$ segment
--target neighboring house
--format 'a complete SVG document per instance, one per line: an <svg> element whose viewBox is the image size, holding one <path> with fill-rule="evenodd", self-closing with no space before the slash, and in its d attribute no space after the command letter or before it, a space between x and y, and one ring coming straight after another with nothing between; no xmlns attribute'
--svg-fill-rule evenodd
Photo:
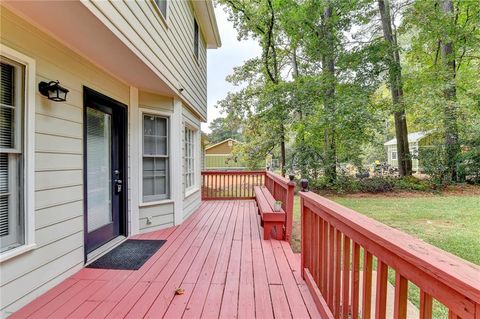
<svg viewBox="0 0 480 319"><path fill-rule="evenodd" d="M221 44L211 1L164 0L126 1L101 1L86 0L82 1L1 1L0 166L0 228L1 318L10 314L80 269L91 259L108 250L128 236L180 224L200 205L200 173L201 167L200 124L207 117L207 48L218 48Z"/></svg>
<svg viewBox="0 0 480 319"><path fill-rule="evenodd" d="M412 156L412 169L415 173L421 171L421 164L418 159L418 152L420 148L426 146L430 145L430 139L426 137L431 136L431 132L417 132L408 134L409 149ZM397 146L396 137L384 143L387 153L387 160L390 165L398 168L398 161Z"/></svg>
<svg viewBox="0 0 480 319"><path fill-rule="evenodd" d="M205 169L213 170L238 169L245 169L245 165L239 160L237 156L233 154L233 150L236 144L241 143L231 138L230 138L214 144L207 146L205 149Z"/></svg>
<svg viewBox="0 0 480 319"><path fill-rule="evenodd" d="M206 133L202 132L201 133L201 169L204 170L205 168L205 149L206 147L209 143L208 136Z"/></svg>

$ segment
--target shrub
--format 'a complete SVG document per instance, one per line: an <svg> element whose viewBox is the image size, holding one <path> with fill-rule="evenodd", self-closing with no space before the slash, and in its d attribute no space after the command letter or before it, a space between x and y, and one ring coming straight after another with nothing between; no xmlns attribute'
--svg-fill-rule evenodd
<svg viewBox="0 0 480 319"><path fill-rule="evenodd" d="M410 176L406 177L400 178L395 181L395 189L402 190L427 191L432 187L428 181L421 180L416 178L412 176Z"/></svg>
<svg viewBox="0 0 480 319"><path fill-rule="evenodd" d="M363 179L359 181L361 191L371 193L389 192L394 190L395 186L395 179L390 177L375 176L375 177Z"/></svg>
<svg viewBox="0 0 480 319"><path fill-rule="evenodd" d="M435 145L430 147L420 148L419 155L419 160L422 167L422 171L426 174L430 176L430 180L435 188L439 188L446 185L447 181L448 167L445 161L446 156L445 151L444 145Z"/></svg>

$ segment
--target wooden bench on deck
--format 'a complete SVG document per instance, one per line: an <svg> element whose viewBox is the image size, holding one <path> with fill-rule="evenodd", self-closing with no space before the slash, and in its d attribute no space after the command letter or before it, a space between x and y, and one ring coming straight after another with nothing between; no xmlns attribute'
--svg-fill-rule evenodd
<svg viewBox="0 0 480 319"><path fill-rule="evenodd" d="M264 240L270 239L271 231L274 227L276 232L276 239L281 240L283 239L284 231L284 227L286 215L283 209L277 212L274 211L275 199L269 191L265 186L255 186L254 189L256 202L258 207L259 213L261 215L262 225L264 229Z"/></svg>

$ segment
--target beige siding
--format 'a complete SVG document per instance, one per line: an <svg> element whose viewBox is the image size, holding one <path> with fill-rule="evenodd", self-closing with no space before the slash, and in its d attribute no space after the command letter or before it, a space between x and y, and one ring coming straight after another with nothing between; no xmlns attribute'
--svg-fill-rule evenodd
<svg viewBox="0 0 480 319"><path fill-rule="evenodd" d="M168 227L173 226L174 220L174 203L169 203L167 204L158 205L143 207L140 208L140 228L141 232L151 231ZM151 217L151 224L147 224L147 217Z"/></svg>
<svg viewBox="0 0 480 319"><path fill-rule="evenodd" d="M198 62L193 53L194 12L189 1L185 0L168 2L168 9L166 23L160 18L153 1L89 1L84 4L125 42L134 48L137 54L158 73L163 75L168 83L176 89L185 88L181 94L182 98L202 116L206 118L207 99L206 90L207 85L206 70L206 49L204 41L200 41L199 55Z"/></svg>
<svg viewBox="0 0 480 319"><path fill-rule="evenodd" d="M201 203L201 195L199 190L198 190L186 197L184 201L183 216L184 219L191 215L200 205Z"/></svg>
<svg viewBox="0 0 480 319"><path fill-rule="evenodd" d="M82 141L83 135L83 85L88 86L124 103L128 103L129 95L129 88L39 30L2 7L1 14L1 43L31 57L36 61L37 75L36 82L48 80L58 80L70 90L66 103L57 103L49 101L37 93L36 100L35 133L35 237L36 249L6 261L0 264L1 282L1 305L2 315L14 311L82 267L83 263L83 184L82 177L83 163L82 159L83 149Z"/></svg>

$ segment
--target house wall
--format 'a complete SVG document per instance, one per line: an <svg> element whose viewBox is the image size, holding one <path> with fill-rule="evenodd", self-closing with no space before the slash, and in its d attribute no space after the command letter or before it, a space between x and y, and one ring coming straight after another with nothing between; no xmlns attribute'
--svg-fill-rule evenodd
<svg viewBox="0 0 480 319"><path fill-rule="evenodd" d="M228 145L228 141L225 141L225 142L215 146L206 150L206 155L215 154L220 154L224 155L227 154L231 154L233 151L233 147L234 143L233 141L232 146L230 146Z"/></svg>
<svg viewBox="0 0 480 319"><path fill-rule="evenodd" d="M144 61L155 69L175 88L184 88L182 95L183 100L205 119L207 114L206 89L207 85L206 70L206 49L205 42L200 36L199 47L199 56L198 61L194 55L193 43L194 25L194 12L190 1L168 1L167 16L166 20L161 17L155 5L153 0L141 1L99 1L87 0L83 3L102 21L126 43L142 57Z"/></svg>
<svg viewBox="0 0 480 319"><path fill-rule="evenodd" d="M0 40L2 44L31 57L36 61L36 83L41 81L58 80L69 90L67 101L62 103L49 101L38 93L36 88L35 141L35 249L0 263L1 291L1 317L5 316L83 267L84 255L83 232L83 85L103 93L125 104L129 103L129 87L109 75L2 6Z"/></svg>
<svg viewBox="0 0 480 319"><path fill-rule="evenodd" d="M151 231L179 224L200 205L200 118L197 112L201 107L206 115L206 89L197 77L206 78L205 49L200 47L200 58L196 69L189 66L186 60L187 37L193 37L193 20L189 2L183 1L170 1L169 38L172 42L164 43L162 50L181 50L185 55L180 54L174 59L182 59L182 67L190 70L189 80L197 83L190 90L192 104L197 110L187 107L182 100L141 91L115 78L4 7L1 8L1 43L30 57L36 61L36 84L41 81L59 80L69 91L66 102L53 102L40 95L36 87L35 142L35 249L0 263L0 303L1 317L7 316L77 271L84 266L83 167L83 85L128 105L128 161L129 165L128 198L128 235ZM171 199L155 203L141 203L141 111L162 113L170 118L171 139L170 144ZM183 125L189 125L198 129L197 139L196 186L186 191L184 185L183 168ZM102 6L110 5L127 7L137 14L144 13L146 2L95 2ZM149 14L150 23L145 17L141 23L159 24L154 26L162 29L161 21ZM186 26L192 21L192 31ZM172 39L177 32L180 38ZM193 58L193 49L189 57ZM148 216L152 223L147 223Z"/></svg>
<svg viewBox="0 0 480 319"><path fill-rule="evenodd" d="M398 160L393 160L391 159L392 153L397 151L396 144L394 145L388 145L387 148L387 153L388 157L387 162L392 166L398 168ZM409 143L409 147L410 151L411 154L416 156L418 148L418 143L414 142L416 143ZM419 168L419 163L418 158L413 158L412 161L412 170L416 172Z"/></svg>

